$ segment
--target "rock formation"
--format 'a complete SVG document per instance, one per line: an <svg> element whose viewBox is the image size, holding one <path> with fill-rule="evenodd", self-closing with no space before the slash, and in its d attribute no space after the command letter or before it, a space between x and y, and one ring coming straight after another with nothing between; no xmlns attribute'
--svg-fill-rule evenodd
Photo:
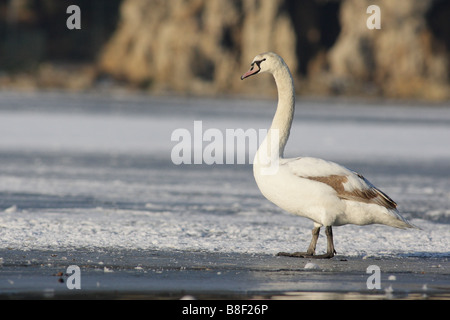
<svg viewBox="0 0 450 320"><path fill-rule="evenodd" d="M264 1L202 0L126 0L121 9L121 20L119 28L105 49L100 61L102 70L117 77L145 85L150 84L153 90L162 91L192 92L198 94L239 91L240 86L239 75L248 68L252 58L261 51L273 50L281 53L295 70L297 62L295 55L295 35L287 13L281 9L283 0Z"/></svg>
<svg viewBox="0 0 450 320"><path fill-rule="evenodd" d="M335 44L328 53L329 71L333 77L333 85L344 87L356 81L365 83L370 82L380 89L382 95L390 97L438 99L448 97L449 65L449 53L433 34L427 23L427 15L433 4L432 0L417 1L403 0L395 1L383 0L373 1L347 0L342 3L340 14L341 32ZM381 30L371 30L366 27L367 14L365 9L371 4L377 4L381 9Z"/></svg>
<svg viewBox="0 0 450 320"><path fill-rule="evenodd" d="M82 11L82 29L75 31L66 29L67 4L58 0L37 1L29 0L11 0L0 4L0 33L4 40L0 45L0 85L19 83L15 76L19 72L25 72L30 86L87 89L98 87L107 88L111 82L102 80L111 78L118 79L118 84L130 84L152 92L206 94L275 94L275 88L271 76L261 76L243 84L239 79L255 55L264 51L275 51L284 57L296 79L297 93L308 95L355 95L435 100L450 100L450 1L446 0L176 0L76 0ZM381 29L369 30L366 23L370 15L366 10L371 4L380 7Z"/></svg>
<svg viewBox="0 0 450 320"><path fill-rule="evenodd" d="M202 94L255 92L267 92L271 79L263 77L243 87L238 79L256 53L272 50L283 56L304 87L303 91L332 94L369 93L391 97L436 99L449 99L449 51L444 42L435 35L430 27L430 10L443 2L430 0L416 1L405 0L393 1L387 0L301 1L275 0L271 1L251 0L125 0L121 9L121 21L118 29L104 50L99 63L103 72L149 87L155 91L172 91ZM365 11L370 4L377 4L381 9L381 30L369 30L365 24L369 16ZM338 27L323 19L325 12L317 12L327 6L334 8ZM312 48L317 48L307 57L302 53ZM336 38L323 42L330 33ZM445 23L441 30L449 30ZM445 10L449 11L450 7L446 4Z"/></svg>

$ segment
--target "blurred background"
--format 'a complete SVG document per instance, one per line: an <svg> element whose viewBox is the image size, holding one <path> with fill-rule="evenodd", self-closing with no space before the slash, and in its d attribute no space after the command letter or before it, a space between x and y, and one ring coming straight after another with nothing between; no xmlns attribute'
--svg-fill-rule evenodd
<svg viewBox="0 0 450 320"><path fill-rule="evenodd" d="M450 96L450 0L301 0L72 0L0 0L0 88L23 90L56 89L79 91L104 90L119 88L139 90L156 94L178 93L203 96L222 95L273 95L275 89L269 77L259 77L243 86L238 77L245 71L256 54L266 51L275 51L285 58L296 79L297 93L306 96L359 96L447 102ZM81 30L69 30L65 23L71 14L66 13L67 6L77 4L81 10ZM367 7L374 4L381 8L381 29L369 30L365 24L370 15L366 13Z"/></svg>

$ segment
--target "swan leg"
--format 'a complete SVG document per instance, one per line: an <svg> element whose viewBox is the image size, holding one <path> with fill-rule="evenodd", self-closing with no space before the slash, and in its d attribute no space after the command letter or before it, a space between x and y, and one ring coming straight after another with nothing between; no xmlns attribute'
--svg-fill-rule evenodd
<svg viewBox="0 0 450 320"><path fill-rule="evenodd" d="M318 227L314 227L312 230L312 239L308 248L306 252L293 252L295 253L280 252L276 255L279 256L297 257L304 258L309 258L314 257L316 246L319 236L320 230L320 226Z"/></svg>
<svg viewBox="0 0 450 320"><path fill-rule="evenodd" d="M297 252L291 253L281 252L276 255L283 256L303 258L326 259L332 258L336 252L334 248L333 235L331 226L327 226L325 229L325 233L327 237L327 253L320 255L315 255L315 250L319 235L320 231L320 227L315 227L312 231L312 239L307 251L308 252Z"/></svg>
<svg viewBox="0 0 450 320"><path fill-rule="evenodd" d="M327 253L320 255L315 255L310 258L323 259L329 259L333 257L336 252L334 248L333 235L331 226L327 226L325 229L325 233L327 237Z"/></svg>

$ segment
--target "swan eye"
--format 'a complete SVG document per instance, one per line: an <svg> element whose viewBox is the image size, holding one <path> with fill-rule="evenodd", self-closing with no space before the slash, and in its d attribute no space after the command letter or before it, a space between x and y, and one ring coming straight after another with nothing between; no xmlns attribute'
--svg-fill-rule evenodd
<svg viewBox="0 0 450 320"><path fill-rule="evenodd" d="M265 57L264 59L257 61L255 61L255 62L260 69L260 64L264 61L266 61Z"/></svg>
<svg viewBox="0 0 450 320"><path fill-rule="evenodd" d="M261 71L261 67L260 66L261 62L267 60L265 59L261 59L263 60L253 61L252 60L251 67L245 74L241 76L241 80L245 80L244 79L256 74ZM256 64L256 69L255 67Z"/></svg>

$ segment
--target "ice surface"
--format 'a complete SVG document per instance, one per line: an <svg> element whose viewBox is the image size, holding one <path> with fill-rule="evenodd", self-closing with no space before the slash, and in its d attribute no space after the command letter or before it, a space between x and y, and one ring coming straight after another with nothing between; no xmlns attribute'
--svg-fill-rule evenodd
<svg viewBox="0 0 450 320"><path fill-rule="evenodd" d="M256 187L250 165L173 165L169 154L176 142L171 141L171 133L178 128L193 130L193 120L202 120L204 129L263 129L269 127L274 110L273 101L256 101L225 99L183 99L140 96L114 96L43 93L28 94L0 93L0 248L70 250L80 248L109 248L251 253L270 253L306 250L311 235L312 221L287 214L264 199ZM446 107L345 104L309 102L299 100L286 156L315 156L338 162L360 172L399 203L400 212L423 230L399 230L384 226L343 226L333 229L337 253L350 256L379 255L448 256L450 245L450 109ZM325 251L325 236L321 235L317 251Z"/></svg>

